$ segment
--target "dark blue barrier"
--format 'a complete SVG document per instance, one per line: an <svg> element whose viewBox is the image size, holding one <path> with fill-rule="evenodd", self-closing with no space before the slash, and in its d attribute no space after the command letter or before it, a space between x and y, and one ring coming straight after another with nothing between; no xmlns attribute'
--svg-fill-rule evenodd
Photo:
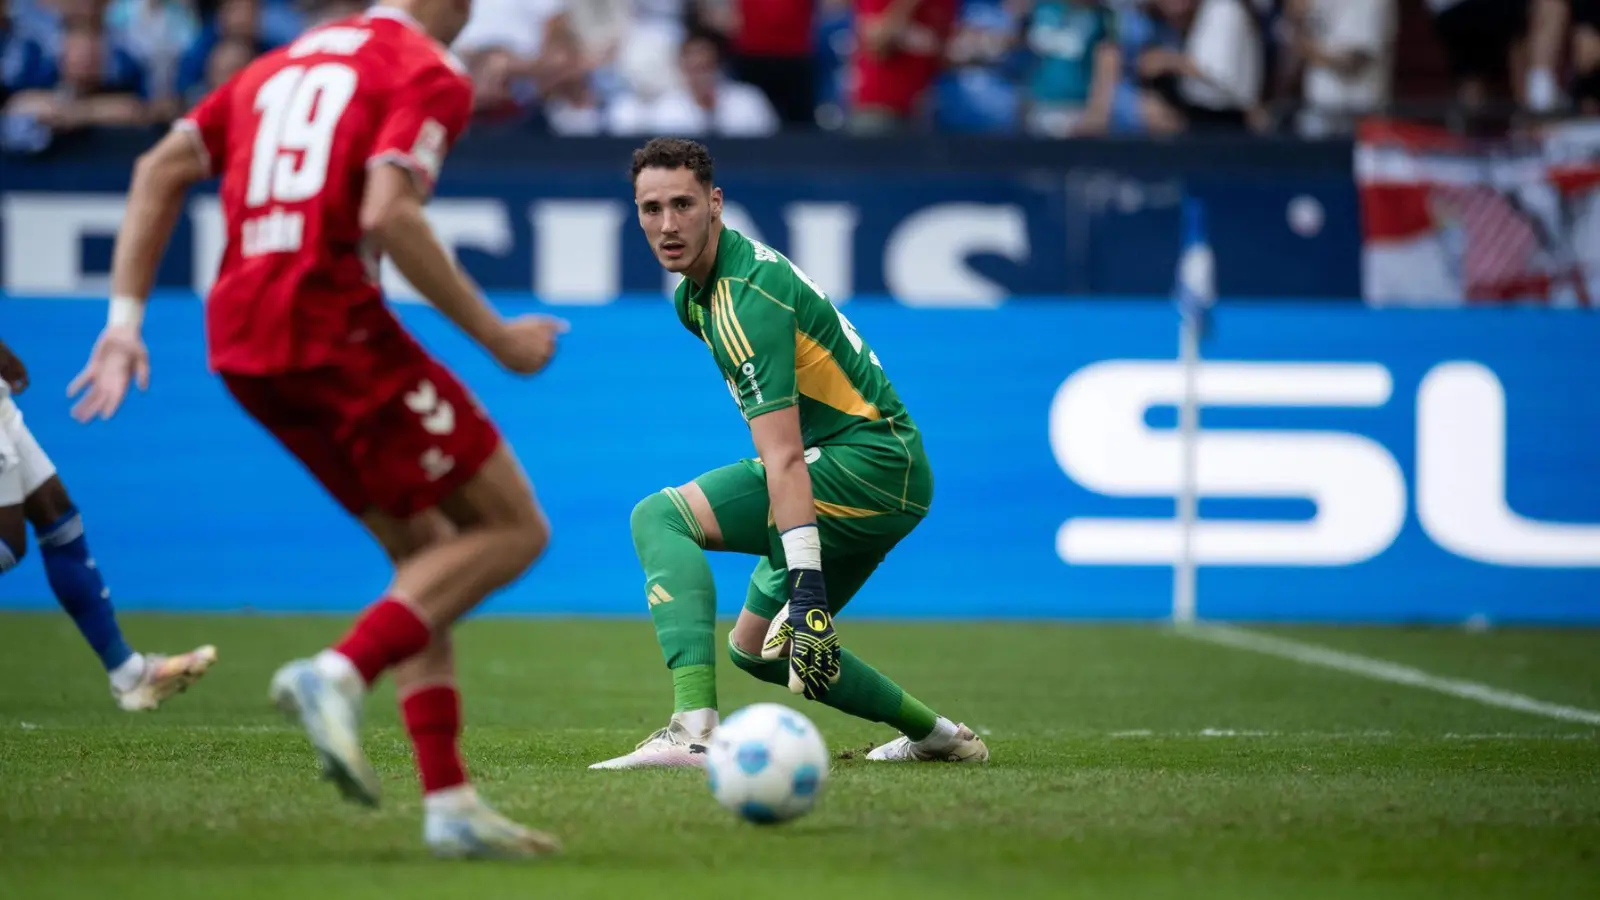
<svg viewBox="0 0 1600 900"><path fill-rule="evenodd" d="M1208 399L1202 455L1201 616L1255 619L1600 622L1600 344L1600 318L1535 310L1393 311L1302 303L1222 307L1200 392ZM1067 301L959 311L910 310L887 304L851 304L852 321L871 340L925 434L938 481L932 516L892 557L851 609L859 616L1156 618L1168 614L1177 451L1173 438L1175 315L1166 302ZM148 324L155 383L114 421L83 428L70 421L62 392L104 320L103 303L0 299L6 338L31 364L34 386L22 399L28 423L57 462L84 511L96 554L122 606L167 609L351 610L384 586L383 558L274 444L238 412L204 368L199 304L166 296L153 304ZM664 303L640 298L603 309L565 309L574 326L555 368L539 379L506 377L427 308L407 307L406 321L472 385L519 450L556 527L556 542L539 570L491 604L491 611L644 615L646 608L626 526L636 499L751 452L749 438L701 346L682 332ZM35 563L0 579L0 607L47 607L50 594ZM750 560L718 556L722 610L737 609Z"/></svg>
<svg viewBox="0 0 1600 900"><path fill-rule="evenodd" d="M913 305L985 306L1010 298L1082 294L1143 295L1166 292L1176 258L1179 197L1185 188L1210 202L1212 239L1222 259L1219 287L1232 297L1313 297L1348 300L1360 297L1360 226L1347 145L1306 145L1256 141L1068 142L953 140L853 141L808 137L715 143L732 220L788 254L834 296L889 295ZM515 134L471 139L452 158L431 213L471 273L489 289L536 293L550 302L603 305L626 293L658 291L663 281L635 225L626 168L633 142L542 140ZM15 294L70 296L101 290L133 157L146 140L124 137L78 144L43 159L8 157L0 167L0 288ZM207 185L181 222L159 277L165 287L204 289L220 250L221 220Z"/></svg>

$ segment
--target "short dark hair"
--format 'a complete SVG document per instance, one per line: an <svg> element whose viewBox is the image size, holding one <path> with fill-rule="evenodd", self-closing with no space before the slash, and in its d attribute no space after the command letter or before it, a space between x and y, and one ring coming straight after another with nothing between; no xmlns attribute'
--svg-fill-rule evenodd
<svg viewBox="0 0 1600 900"><path fill-rule="evenodd" d="M689 30L682 40L680 46L680 52L686 51L689 47L695 44L708 44L716 53L719 59L725 55L725 45L723 36L718 32L705 27L694 27Z"/></svg>
<svg viewBox="0 0 1600 900"><path fill-rule="evenodd" d="M632 155L631 178L635 185L639 174L646 168L658 168L671 170L688 168L702 186L710 187L714 179L714 165L711 155L705 146L693 140L669 137L659 137L651 140Z"/></svg>

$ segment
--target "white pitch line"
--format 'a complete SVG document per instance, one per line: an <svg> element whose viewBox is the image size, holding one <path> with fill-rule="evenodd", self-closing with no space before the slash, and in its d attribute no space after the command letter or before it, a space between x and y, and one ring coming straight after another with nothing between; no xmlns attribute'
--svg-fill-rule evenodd
<svg viewBox="0 0 1600 900"><path fill-rule="evenodd" d="M1436 676L1412 667L1293 640L1232 627L1215 625L1179 626L1177 633L1189 638L1218 645L1271 655L1308 665L1323 667L1376 680L1411 686L1484 704L1564 721L1600 726L1600 712L1541 701L1534 698L1471 681Z"/></svg>

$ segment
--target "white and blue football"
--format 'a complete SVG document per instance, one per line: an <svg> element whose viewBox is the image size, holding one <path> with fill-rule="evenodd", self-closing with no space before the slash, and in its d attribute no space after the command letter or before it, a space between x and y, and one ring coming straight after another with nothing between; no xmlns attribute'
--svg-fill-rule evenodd
<svg viewBox="0 0 1600 900"><path fill-rule="evenodd" d="M710 735L706 767L709 786L718 803L751 824L774 824L793 820L811 811L823 792L829 769L828 751L820 732L806 716L778 703L758 703L739 709L722 722Z"/></svg>

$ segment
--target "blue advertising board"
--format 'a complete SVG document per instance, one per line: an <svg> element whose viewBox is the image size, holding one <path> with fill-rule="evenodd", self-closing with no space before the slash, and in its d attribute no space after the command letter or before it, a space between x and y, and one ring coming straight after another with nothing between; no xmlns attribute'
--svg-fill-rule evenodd
<svg viewBox="0 0 1600 900"><path fill-rule="evenodd" d="M740 147L718 171L732 223L789 255L834 297L892 297L908 305L988 307L1009 299L1051 297L1062 294L1141 295L1164 292L1177 256L1178 202L1185 189L1211 203L1213 242L1222 256L1250 261L1222 271L1220 289L1233 297L1315 297L1349 300L1360 296L1360 229L1357 193L1347 165L1292 168L1188 168L1186 145L1172 145L1163 164L1119 164L1089 141L1067 145L1049 159L992 168L939 168L907 151L904 164L889 169L849 141L835 141L826 155L797 161L791 140ZM658 292L664 280L638 232L626 170L630 144L602 140L588 159L574 159L570 140L553 161L544 144L523 138L507 144L527 151L521 161L454 159L429 210L438 231L478 282L490 290L528 292L562 305L603 305L633 293ZM0 168L0 289L18 296L78 296L103 290L133 160L127 155L85 153L56 159L8 158ZM213 184L195 191L160 268L160 286L204 291L221 254L223 229ZM1017 146L997 142L988 153L999 161L1023 155ZM392 269L385 280L395 297L409 293ZM1271 151L1256 147L1239 153L1245 160Z"/></svg>
<svg viewBox="0 0 1600 900"><path fill-rule="evenodd" d="M1265 620L1600 623L1600 317L1531 309L1378 311L1351 304L1231 304L1223 302L1201 375L1199 614L1204 618ZM931 516L896 550L851 608L854 616L1151 619L1169 615L1179 462L1173 406L1183 387L1176 362L1176 313L1166 301L1063 300L979 310L910 309L894 304L849 304L851 320L872 343L924 433L938 482ZM122 607L176 610L353 611L384 587L384 558L269 438L237 410L203 363L200 304L175 293L153 302L147 327L155 380L112 421L82 427L70 420L64 391L105 319L103 302L0 298L5 337L33 369L22 410L84 511L91 544ZM645 615L647 608L628 533L629 510L645 494L752 453L748 434L705 353L657 295L599 308L562 308L573 327L552 370L532 380L506 376L426 306L404 307L405 321L472 386L520 453L554 525L555 542L537 569L486 607L497 613ZM53 602L37 564L0 577L0 608L48 608ZM752 560L716 554L720 609L737 610ZM535 306L522 294L495 297L505 311Z"/></svg>

